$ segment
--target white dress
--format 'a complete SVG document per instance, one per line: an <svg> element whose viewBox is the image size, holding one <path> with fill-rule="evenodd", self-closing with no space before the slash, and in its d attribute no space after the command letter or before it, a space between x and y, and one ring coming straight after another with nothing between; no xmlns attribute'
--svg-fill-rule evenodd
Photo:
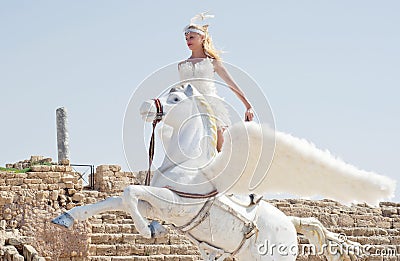
<svg viewBox="0 0 400 261"><path fill-rule="evenodd" d="M223 99L217 95L217 92L215 84L215 74L213 62L213 59L209 58L197 58L195 59L185 60L178 65L180 80L186 82L190 82L199 92L205 96L211 107L213 111L217 121L217 126L218 128L230 126L231 122L229 116L229 112Z"/></svg>

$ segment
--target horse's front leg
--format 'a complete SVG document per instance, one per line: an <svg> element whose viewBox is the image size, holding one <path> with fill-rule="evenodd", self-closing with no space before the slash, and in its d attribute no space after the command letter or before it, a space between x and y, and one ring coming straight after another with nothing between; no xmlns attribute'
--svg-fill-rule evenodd
<svg viewBox="0 0 400 261"><path fill-rule="evenodd" d="M124 191L122 197L124 206L126 206L125 211L131 215L137 230L143 237L149 238L161 236L167 232L165 228L155 221L149 224L149 221L144 217L153 218L165 218L163 208L170 203L175 203L179 202L179 197L169 190L168 189L145 186L128 186Z"/></svg>
<svg viewBox="0 0 400 261"><path fill-rule="evenodd" d="M103 212L119 210L120 211L124 211L123 201L121 197L111 197L102 201L92 204L81 206L75 207L63 214L52 220L52 223L68 228L72 226L75 220L83 221L92 216Z"/></svg>
<svg viewBox="0 0 400 261"><path fill-rule="evenodd" d="M186 200L180 197L169 189L149 186L142 186L130 186L125 189L122 196L123 204L127 207L126 212L130 213L136 228L141 235L148 238L161 236L166 233L166 229L157 222L153 221L150 225L146 217L153 219L160 219L178 226L186 224L192 219L194 214L198 212L205 203L201 200L198 202L194 200Z"/></svg>

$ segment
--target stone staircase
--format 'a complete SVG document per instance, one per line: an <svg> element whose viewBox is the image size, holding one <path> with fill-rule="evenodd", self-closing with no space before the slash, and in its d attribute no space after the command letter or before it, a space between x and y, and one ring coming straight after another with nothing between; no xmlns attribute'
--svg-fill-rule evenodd
<svg viewBox="0 0 400 261"><path fill-rule="evenodd" d="M199 254L198 249L190 243L186 237L177 234L171 230L169 234L165 237L157 239L147 239L140 236L134 226L132 219L126 214L122 212L110 212L106 214L97 215L90 219L92 227L91 243L89 249L89 260L94 261L129 261L133 260L160 261L188 261L201 260Z"/></svg>
<svg viewBox="0 0 400 261"><path fill-rule="evenodd" d="M348 239L361 244L367 244L371 246L369 250L370 254L383 253L378 255L372 255L356 260L400 260L400 221L399 214L400 204L382 203L377 209L361 205L347 207L332 201L282 200L272 201L271 202L287 214L302 217L315 217L321 221L329 231L339 233ZM89 250L89 260L96 261L122 261L135 260L168 261L188 261L201 260L197 247L193 246L188 239L169 228L169 233L166 237L157 239L147 239L140 236L136 230L130 216L122 212L111 212L106 214L98 215L90 219L92 226L91 244ZM326 259L323 255L309 254L310 249L306 247L309 241L299 234L299 255L297 260L308 260L321 261ZM304 246L307 253L301 253Z"/></svg>
<svg viewBox="0 0 400 261"><path fill-rule="evenodd" d="M342 205L334 201L328 200L315 201L296 199L289 199L287 200L271 200L271 202L286 214L301 217L314 217L321 221L328 230L340 234L345 239L360 243L365 246L368 245L368 252L371 254L364 258L359 258L356 260L368 260L372 261L385 260L400 260L400 203L382 202L379 207L373 208L363 204L356 205L350 207ZM301 235L297 236L300 244L299 249L300 254L296 260L310 260L314 261L327 260L323 255L302 255L302 249L310 242ZM342 251L334 246L334 251Z"/></svg>

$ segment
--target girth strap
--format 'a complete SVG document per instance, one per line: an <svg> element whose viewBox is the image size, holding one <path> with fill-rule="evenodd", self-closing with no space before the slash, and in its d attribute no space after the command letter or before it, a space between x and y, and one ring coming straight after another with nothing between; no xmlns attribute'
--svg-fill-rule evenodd
<svg viewBox="0 0 400 261"><path fill-rule="evenodd" d="M187 224L176 228L179 229L181 231L186 233L187 232L193 229L203 222L210 214L209 211L214 202L215 199L211 199L213 200L209 200L203 205L202 209L196 214L196 216Z"/></svg>
<svg viewBox="0 0 400 261"><path fill-rule="evenodd" d="M169 186L165 186L164 188L166 188L170 190L180 196L185 198L200 199L210 198L216 196L218 193L217 189L210 192L205 194L201 194L185 192L180 191L176 190Z"/></svg>

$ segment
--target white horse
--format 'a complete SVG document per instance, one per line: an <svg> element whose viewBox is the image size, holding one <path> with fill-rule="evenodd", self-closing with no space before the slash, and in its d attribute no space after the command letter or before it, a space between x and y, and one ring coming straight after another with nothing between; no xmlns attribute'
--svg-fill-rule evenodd
<svg viewBox="0 0 400 261"><path fill-rule="evenodd" d="M316 219L304 219L285 216L280 210L263 200L252 200L251 204L239 204L238 201L224 195L228 191L245 193L250 178L255 172L264 173L270 164L263 162L263 156L267 155L261 145L270 144L271 132L265 131L256 123L242 123L229 128L225 134L225 140L222 152L217 154L215 150L216 138L216 127L214 118L207 100L214 98L201 95L189 84L173 88L170 92L159 99L164 109L162 121L173 129L164 136L168 136L168 140L165 144L166 155L162 164L155 172L150 186L134 185L127 187L120 197L112 197L94 204L76 207L54 219L53 223L67 227L72 226L74 220L84 220L98 213L115 210L124 211L130 214L139 233L146 238L163 236L167 230L156 221L150 222L145 218L162 220L172 224L179 231L187 235L199 248L204 260L223 260L229 256L239 260L295 260L297 253L297 232L305 234L318 249L329 241L348 244L352 242L342 242L337 234L328 232ZM156 109L153 101L146 101L141 108L142 118L151 121L156 115ZM341 260L348 257L347 255L335 255L327 253L328 260ZM381 185L379 194L374 198L388 196L387 187ZM255 177L263 185L264 174ZM259 165L268 165L260 168ZM369 182L375 184L376 180ZM243 180L242 175L248 180Z"/></svg>

